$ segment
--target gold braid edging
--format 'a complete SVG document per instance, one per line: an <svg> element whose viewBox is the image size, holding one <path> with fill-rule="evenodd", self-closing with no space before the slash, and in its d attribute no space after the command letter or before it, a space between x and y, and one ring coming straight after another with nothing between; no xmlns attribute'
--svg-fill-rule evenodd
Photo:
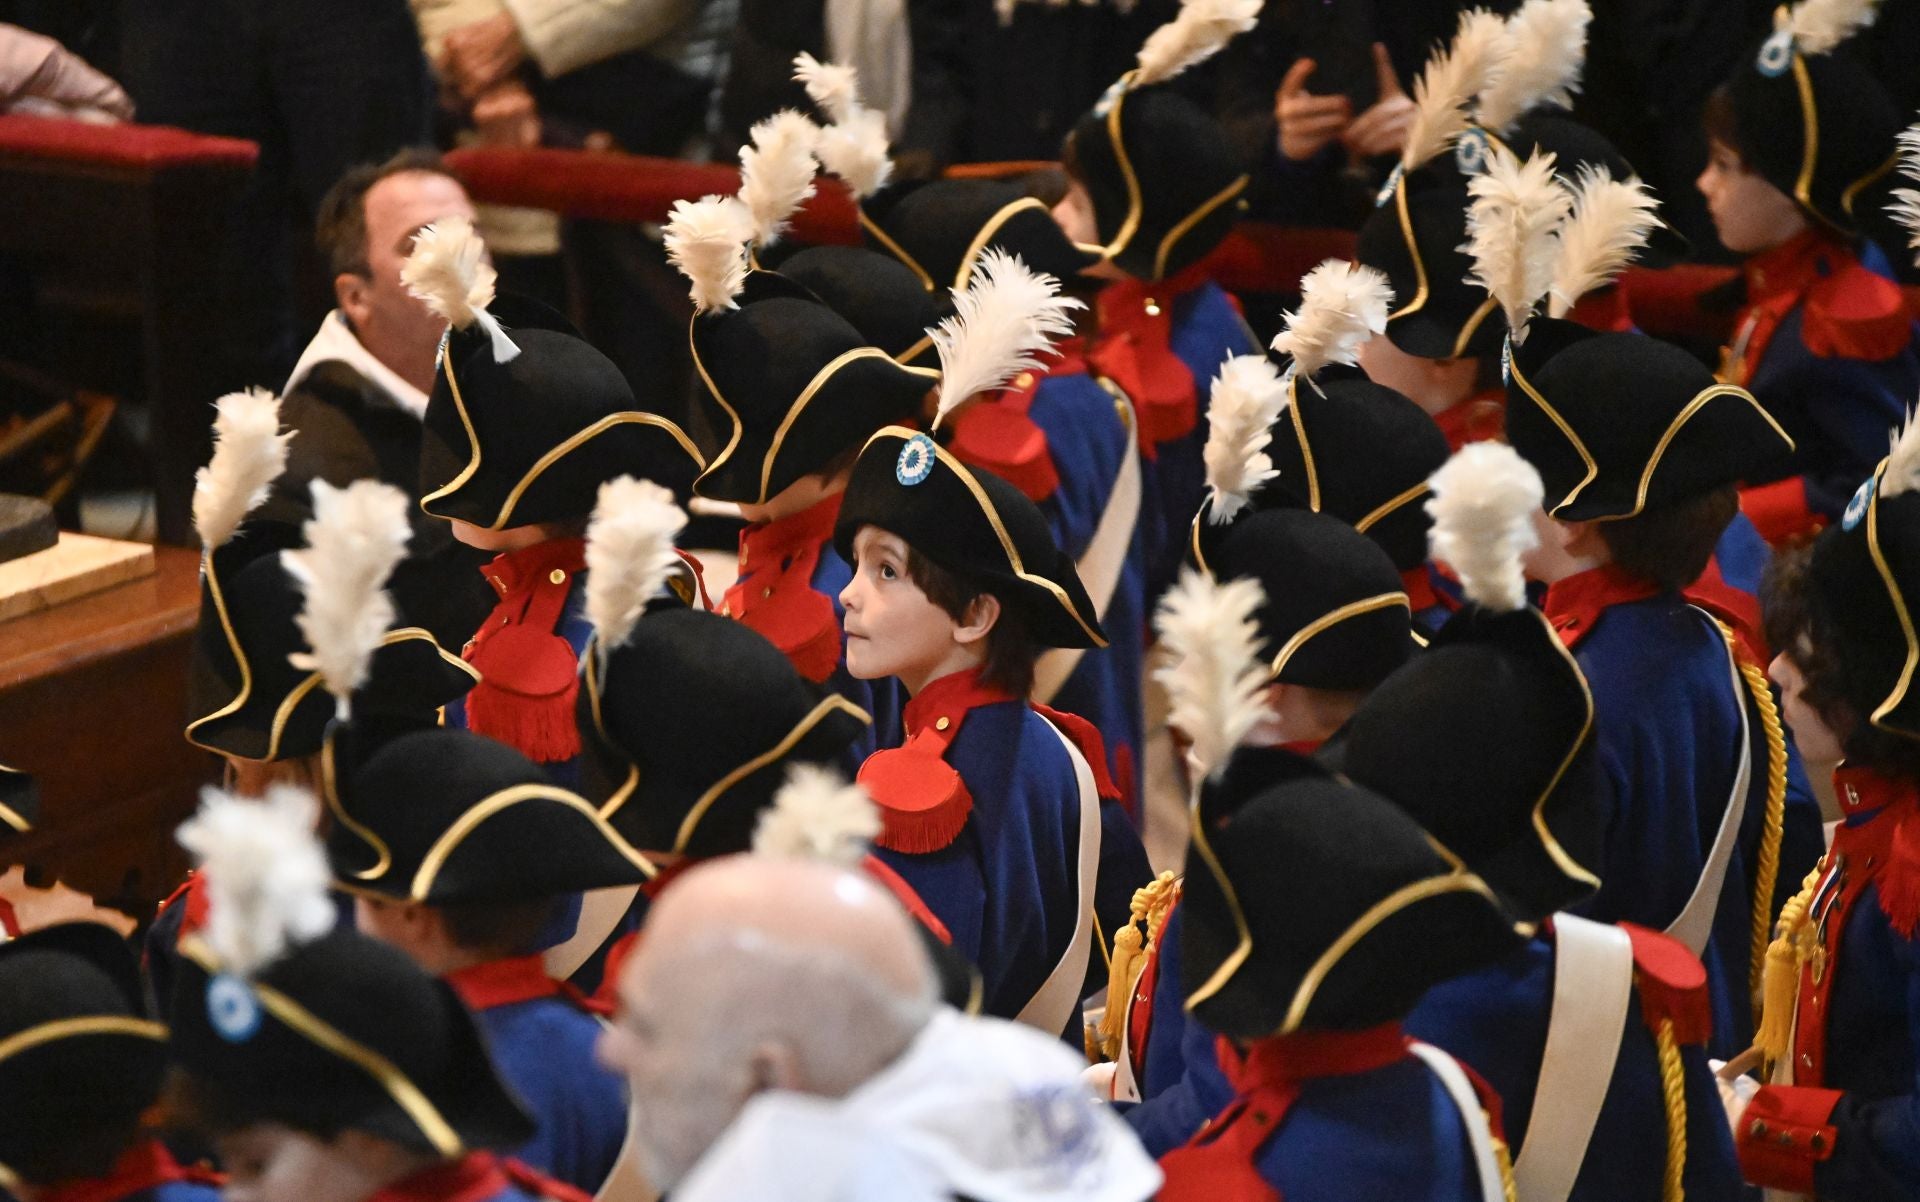
<svg viewBox="0 0 1920 1202"><path fill-rule="evenodd" d="M1687 1152L1687 1113L1683 1067L1671 1019L1662 1019L1656 1035L1656 1043L1663 1090L1667 1131L1667 1158L1663 1183L1663 1202L1681 1202L1684 1198L1684 1175Z"/></svg>
<svg viewBox="0 0 1920 1202"><path fill-rule="evenodd" d="M1778 878L1783 831L1787 770L1786 740L1780 714L1764 670L1744 657L1733 630L1716 619L1716 623L1736 663L1758 711L1767 746L1767 782L1766 803L1751 905L1750 964L1749 996L1759 1022L1765 960L1773 924L1772 900Z"/></svg>

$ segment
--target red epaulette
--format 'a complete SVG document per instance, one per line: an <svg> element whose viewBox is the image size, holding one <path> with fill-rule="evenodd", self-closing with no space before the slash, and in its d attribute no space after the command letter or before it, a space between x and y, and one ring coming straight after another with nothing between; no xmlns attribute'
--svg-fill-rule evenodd
<svg viewBox="0 0 1920 1202"><path fill-rule="evenodd" d="M823 684L842 662L842 632L832 599L813 587L812 578L832 534L842 498L837 494L796 513L742 530L739 541L738 578L725 594L722 612L766 637L785 654L804 678Z"/></svg>
<svg viewBox="0 0 1920 1202"><path fill-rule="evenodd" d="M180 885L160 903L156 910L156 915L163 914L178 903L186 907L178 933L182 935L204 928L208 915L209 904L203 879L197 870L190 870Z"/></svg>
<svg viewBox="0 0 1920 1202"><path fill-rule="evenodd" d="M1874 878L1880 905L1894 931L1904 938L1911 938L1920 922L1920 813L1910 812L1901 816L1893 834L1887 862Z"/></svg>
<svg viewBox="0 0 1920 1202"><path fill-rule="evenodd" d="M880 847L908 854L927 854L951 845L966 825L972 809L972 795L957 770L943 758L962 722L955 720L943 731L930 726L912 735L902 747L876 752L863 763L856 778L881 810L882 830L874 841Z"/></svg>
<svg viewBox="0 0 1920 1202"><path fill-rule="evenodd" d="M1037 703L1031 703L1031 708L1058 728L1072 743L1089 764L1093 774L1098 796L1103 800L1120 800L1123 794L1111 778L1102 737L1096 727L1084 718Z"/></svg>
<svg viewBox="0 0 1920 1202"><path fill-rule="evenodd" d="M669 578L668 585L687 607L709 612L713 609L704 578L704 567L700 559L686 551L676 548L675 554L681 562L682 572L677 572Z"/></svg>
<svg viewBox="0 0 1920 1202"><path fill-rule="evenodd" d="M511 1183L538 1198L550 1199L554 1202L592 1202L592 1196L577 1188L543 1174L515 1158L501 1157L498 1164Z"/></svg>
<svg viewBox="0 0 1920 1202"><path fill-rule="evenodd" d="M578 684L578 656L569 641L556 632L578 573L584 569L584 540L563 538L499 556L484 571L502 599L464 650L464 658L482 677L466 697L467 726L471 731L502 741L539 763L565 762L580 753L580 743L575 708Z"/></svg>
<svg viewBox="0 0 1920 1202"><path fill-rule="evenodd" d="M1059 477L1045 431L1028 415L1040 379L1033 372L1023 372L1008 389L964 407L954 418L948 449L963 463L989 471L1010 482L1036 504L1053 495L1059 485Z"/></svg>
<svg viewBox="0 0 1920 1202"><path fill-rule="evenodd" d="M1712 1013L1706 971L1700 960L1677 940L1665 934L1624 921L1616 925L1630 938L1635 968L1634 985L1641 1004L1642 1017L1649 1030L1657 1033L1665 1022L1672 1022L1675 1042L1687 1046L1705 1045L1712 1032Z"/></svg>
<svg viewBox="0 0 1920 1202"><path fill-rule="evenodd" d="M1817 357L1883 361L1898 355L1912 340L1912 317L1899 286L1854 261L1815 282L1807 293L1803 311L1802 338L1810 351Z"/></svg>

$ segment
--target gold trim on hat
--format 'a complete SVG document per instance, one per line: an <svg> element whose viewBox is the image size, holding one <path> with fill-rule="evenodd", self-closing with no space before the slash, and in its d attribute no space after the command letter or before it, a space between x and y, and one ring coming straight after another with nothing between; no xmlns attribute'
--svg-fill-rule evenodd
<svg viewBox="0 0 1920 1202"><path fill-rule="evenodd" d="M1105 245L1075 243L1078 249L1098 256L1101 262L1110 262L1123 252L1136 234L1143 216L1144 202L1139 181L1123 144L1121 113L1130 89L1130 83L1138 71L1129 71L1118 81L1111 106L1106 116L1104 128L1122 175L1128 198L1128 210L1113 240Z"/></svg>
<svg viewBox="0 0 1920 1202"><path fill-rule="evenodd" d="M856 204L856 214L859 227L878 242L919 279L924 290L930 293L937 291L937 285L927 270L893 238L867 215L863 207Z"/></svg>
<svg viewBox="0 0 1920 1202"><path fill-rule="evenodd" d="M426 902L433 885L449 858L477 828L490 818L518 804L536 801L554 802L578 813L589 821L610 847L650 879L658 875L658 869L614 830L592 805L571 791L547 784L524 784L497 791L475 803L439 836L422 859L409 887L408 897L415 902Z"/></svg>
<svg viewBox="0 0 1920 1202"><path fill-rule="evenodd" d="M1843 209L1851 216L1860 192L1878 182L1897 167L1900 159L1900 152L1897 148L1882 164L1853 182L1843 191L1841 201Z"/></svg>
<svg viewBox="0 0 1920 1202"><path fill-rule="evenodd" d="M1403 305L1391 312L1388 317L1388 323L1421 310L1430 298L1430 287L1426 270L1412 226L1407 198L1405 172L1396 181L1395 189L1396 211L1403 240L1414 266L1417 285L1413 297Z"/></svg>
<svg viewBox="0 0 1920 1202"><path fill-rule="evenodd" d="M993 237L1016 213L1029 209L1038 209L1050 224L1052 220L1050 209L1037 198L1024 197L1000 208L980 227L959 264L952 286L954 292L964 291L969 283L977 260Z"/></svg>
<svg viewBox="0 0 1920 1202"><path fill-rule="evenodd" d="M213 561L215 548L206 548L202 555L202 576L213 602L215 613L232 655L239 668L241 679L239 690L227 704L212 713L189 722L184 733L186 740L204 749L219 752L216 748L207 747L193 738L195 730L206 723L229 716L244 706L251 692L252 681L250 668L230 619Z"/></svg>
<svg viewBox="0 0 1920 1202"><path fill-rule="evenodd" d="M1269 681L1277 680L1288 663L1308 641L1347 620L1397 606L1407 609L1411 619L1410 597L1403 591L1395 590L1346 603L1325 614L1297 630L1282 646L1271 661L1267 675Z"/></svg>
<svg viewBox="0 0 1920 1202"><path fill-rule="evenodd" d="M1446 873L1409 883L1374 904L1353 923L1326 949L1309 969L1296 990L1281 1025L1273 1034L1280 1035L1290 1034L1299 1029L1314 998L1328 975L1359 942L1387 919L1419 903L1451 893L1469 893L1483 897L1498 913L1499 905L1492 891L1480 877L1459 868Z"/></svg>
<svg viewBox="0 0 1920 1202"><path fill-rule="evenodd" d="M339 797L334 750L335 728L329 728L321 749L321 792L324 803L335 819L376 853L376 862L371 868L352 873L357 880L369 880L384 875L393 863L391 853L386 843L374 832L351 817Z"/></svg>
<svg viewBox="0 0 1920 1202"><path fill-rule="evenodd" d="M1253 944L1251 929L1234 887L1207 838L1200 793L1206 786L1202 783L1188 807L1190 839L1223 894L1236 930L1237 942L1235 949L1220 963L1206 981L1183 999L1183 1011L1189 1013L1223 989L1251 955Z"/></svg>
<svg viewBox="0 0 1920 1202"><path fill-rule="evenodd" d="M1554 774L1533 805L1531 812L1531 822L1546 852L1560 871L1571 879L1595 889L1601 886L1601 878L1574 859L1547 826L1544 811L1547 803L1573 764L1592 731L1595 719L1595 705L1589 685L1575 658L1565 645L1544 614L1530 606L1527 611L1541 627L1543 639L1557 654L1580 688L1584 707L1582 726Z"/></svg>
<svg viewBox="0 0 1920 1202"><path fill-rule="evenodd" d="M1354 529L1361 533L1367 533L1370 528L1407 504L1431 492L1430 480L1422 481L1383 503L1354 523Z"/></svg>
<svg viewBox="0 0 1920 1202"><path fill-rule="evenodd" d="M700 821L728 790L750 775L781 759L803 738L833 711L848 713L870 726L873 720L867 712L838 694L829 693L818 703L774 746L731 770L700 795L679 826L672 851L675 855L684 854Z"/></svg>
<svg viewBox="0 0 1920 1202"><path fill-rule="evenodd" d="M1734 385L1716 383L1696 394L1673 420L1658 442L1640 477L1634 508L1628 513L1598 520L1616 520L1636 516L1644 509L1653 474L1673 440L1684 425L1711 401L1722 396L1731 396L1743 399L1764 419L1785 444L1786 452L1795 450L1794 441L1756 399L1744 389Z"/></svg>
<svg viewBox="0 0 1920 1202"><path fill-rule="evenodd" d="M427 507L429 503L451 494L467 483L479 469L481 461L481 448L477 433L466 407L453 367L450 340L443 339L440 356L440 365L449 385L451 398L468 439L470 458L468 464L445 485L422 497L420 503L423 512L432 513Z"/></svg>
<svg viewBox="0 0 1920 1202"><path fill-rule="evenodd" d="M985 491L969 468L937 443L932 446L938 459L956 475L972 495L996 536L1013 574L1023 582L1039 586L1054 596L1090 639L1095 649L1107 647L1109 642L1078 612L1064 588L1050 579L1028 572L1010 535ZM904 441L912 438L917 432L898 426L888 426L876 432L862 449L862 454L881 438L890 437Z"/></svg>
<svg viewBox="0 0 1920 1202"><path fill-rule="evenodd" d="M1884 459L1875 471L1873 490L1866 513L1866 540L1871 559L1885 587L1898 619L1906 645L1905 662L1893 690L1872 712L1868 721L1876 727L1910 739L1915 737L1915 732L1886 724L1883 719L1905 700L1920 661L1920 641L1902 591L1879 544L1878 525L1879 489L1887 465Z"/></svg>
<svg viewBox="0 0 1920 1202"><path fill-rule="evenodd" d="M98 1015L53 1020L25 1028L0 1040L0 1062L40 1046L70 1038L108 1035L136 1038L162 1043L168 1039L168 1029L162 1023L125 1016Z"/></svg>
<svg viewBox="0 0 1920 1202"><path fill-rule="evenodd" d="M1288 376L1289 396L1287 406L1307 477L1307 500L1309 509L1317 513L1321 511L1321 497L1315 460L1302 416L1298 391L1299 377L1296 371Z"/></svg>
<svg viewBox="0 0 1920 1202"><path fill-rule="evenodd" d="M1204 202L1175 225L1162 239L1157 249L1154 264L1154 280L1164 278L1168 259L1175 244L1217 208L1239 196L1250 183L1250 176L1243 174L1219 192Z"/></svg>
<svg viewBox="0 0 1920 1202"><path fill-rule="evenodd" d="M1450 358L1456 360L1464 357L1467 345L1485 320L1495 311L1498 301L1490 294L1487 299L1466 321L1455 341Z"/></svg>
<svg viewBox="0 0 1920 1202"><path fill-rule="evenodd" d="M251 979L246 983L264 1008L290 1030L326 1052L352 1064L374 1079L443 1158L452 1159L466 1151L462 1139L425 1093L388 1058L327 1023L285 993L263 982ZM181 938L178 951L210 974L222 971L220 959L199 935L191 934Z"/></svg>
<svg viewBox="0 0 1920 1202"><path fill-rule="evenodd" d="M32 829L31 824L17 811L4 803L0 803L0 822L13 828L16 833L27 833Z"/></svg>
<svg viewBox="0 0 1920 1202"><path fill-rule="evenodd" d="M932 336L930 332L924 334L918 341L891 357L898 365L913 370L920 370L911 366L909 361L924 353L932 344Z"/></svg>
<svg viewBox="0 0 1920 1202"><path fill-rule="evenodd" d="M1585 476L1549 511L1550 517L1572 503L1584 489L1596 479L1600 471L1597 462L1575 430L1529 381L1521 370L1518 353L1508 353L1508 364L1512 380L1545 413L1575 450L1586 466Z"/></svg>

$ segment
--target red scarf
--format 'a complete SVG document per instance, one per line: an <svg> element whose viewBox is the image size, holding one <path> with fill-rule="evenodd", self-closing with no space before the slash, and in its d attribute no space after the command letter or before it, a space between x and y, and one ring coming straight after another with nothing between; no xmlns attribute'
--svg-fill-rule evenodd
<svg viewBox="0 0 1920 1202"><path fill-rule="evenodd" d="M116 1202L170 1183L192 1181L210 1185L220 1184L218 1175L180 1166L158 1140L142 1140L123 1152L111 1171L103 1177L74 1179L51 1186L41 1194L41 1202Z"/></svg>
<svg viewBox="0 0 1920 1202"><path fill-rule="evenodd" d="M1226 1109L1182 1147L1160 1158L1167 1179L1158 1202L1279 1202L1280 1194L1258 1174L1257 1159L1261 1149L1275 1134L1308 1081L1366 1073L1409 1059L1411 1042L1397 1022L1355 1032L1303 1032L1256 1041L1243 1054L1224 1036L1216 1042L1216 1056L1236 1095Z"/></svg>
<svg viewBox="0 0 1920 1202"><path fill-rule="evenodd" d="M747 526L739 535L739 578L725 593L722 612L769 638L790 660L803 677L815 683L825 682L839 664L842 654L841 626L831 598L813 588L812 578L824 550L832 538L844 495L840 492L786 517Z"/></svg>
<svg viewBox="0 0 1920 1202"><path fill-rule="evenodd" d="M1610 563L1575 574L1549 586L1541 608L1567 648L1576 648L1594 629L1603 613L1611 607L1644 600L1661 594L1659 586ZM1765 645L1759 630L1759 611L1751 596L1732 587L1720 576L1716 561L1711 563L1700 579L1679 594L1685 602L1702 608L1734 630L1743 657L1764 666L1770 657L1764 657Z"/></svg>
<svg viewBox="0 0 1920 1202"><path fill-rule="evenodd" d="M446 974L444 978L468 1009L477 1012L547 997L560 997L584 1012L597 1015L612 1014L613 1007L605 1002L588 997L569 983L553 979L547 973L541 955L529 955L498 960L471 966Z"/></svg>
<svg viewBox="0 0 1920 1202"><path fill-rule="evenodd" d="M1210 282L1207 274L1197 265L1158 282L1129 277L1106 286L1095 301L1100 332L1087 357L1094 371L1110 378L1131 398L1138 418L1142 452L1152 459L1157 445L1185 437L1197 426L1199 388L1191 370L1172 350L1170 343L1176 301Z"/></svg>
<svg viewBox="0 0 1920 1202"><path fill-rule="evenodd" d="M486 1202L514 1185L536 1197L551 1199L555 1202L590 1202L590 1197L583 1192L538 1173L516 1161L502 1159L489 1152L475 1151L454 1160L432 1166L373 1194L366 1202Z"/></svg>
<svg viewBox="0 0 1920 1202"><path fill-rule="evenodd" d="M581 750L575 707L578 686L577 657L569 641L556 632L578 573L585 569L584 539L565 537L496 556L482 571L501 599L462 654L483 678L466 697L467 728L510 745L538 763L572 760Z"/></svg>

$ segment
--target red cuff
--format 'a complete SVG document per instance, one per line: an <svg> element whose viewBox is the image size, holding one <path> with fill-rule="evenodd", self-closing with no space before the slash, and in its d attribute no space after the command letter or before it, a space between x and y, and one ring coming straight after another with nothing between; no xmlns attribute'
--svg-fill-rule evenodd
<svg viewBox="0 0 1920 1202"><path fill-rule="evenodd" d="M1742 1116L1735 1137L1741 1171L1748 1183L1810 1195L1814 1192L1814 1165L1831 1157L1837 1133L1828 1120L1842 1095L1836 1090L1788 1086L1762 1086Z"/></svg>
<svg viewBox="0 0 1920 1202"><path fill-rule="evenodd" d="M1770 484L1742 489L1740 496L1741 509L1768 543L1776 546L1795 538L1815 534L1825 525L1825 519L1813 513L1808 506L1804 478L1794 476Z"/></svg>

